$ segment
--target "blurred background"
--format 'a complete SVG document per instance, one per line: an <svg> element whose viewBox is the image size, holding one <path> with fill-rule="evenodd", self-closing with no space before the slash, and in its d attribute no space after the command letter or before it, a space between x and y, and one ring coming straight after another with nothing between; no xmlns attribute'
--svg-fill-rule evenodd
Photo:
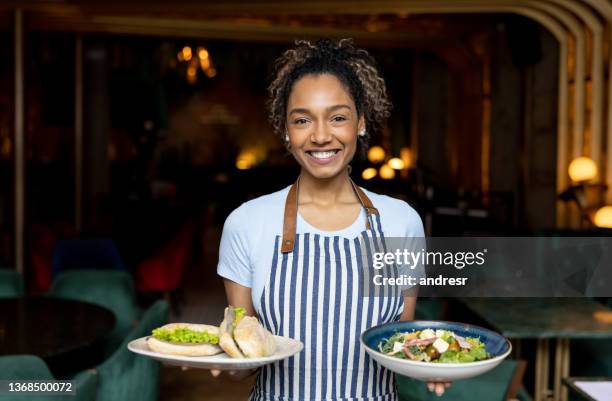
<svg viewBox="0 0 612 401"><path fill-rule="evenodd" d="M142 322L184 321L213 322L220 320L225 300L221 281L215 273L219 240L224 219L241 202L291 185L299 170L269 126L264 102L274 60L297 39L351 37L375 57L384 76L394 108L387 127L363 158L353 161L353 178L360 186L406 200L421 214L428 236L495 235L609 235L612 224L612 155L610 29L612 6L607 0L442 0L281 2L276 0L222 2L74 1L5 1L0 6L0 264L19 295L46 295L98 304L112 311L115 318L85 341L89 346L105 332L104 349L88 366L103 363L93 387L98 399L124 399L143 379L150 385L134 399L246 399L251 383L231 384L210 378L207 372L163 368L158 388L158 364L138 368L141 377L125 375L125 394L120 394L117 372L124 339L149 329ZM67 359L53 362L45 359L55 377L72 377L78 369ZM443 317L450 305L437 302L420 307L424 317ZM513 373L493 392L505 399ZM608 365L597 373L612 375L611 361ZM4 350L14 347L4 333ZM413 393L404 390L403 397L418 399ZM535 384L528 379L525 383L531 393Z"/></svg>

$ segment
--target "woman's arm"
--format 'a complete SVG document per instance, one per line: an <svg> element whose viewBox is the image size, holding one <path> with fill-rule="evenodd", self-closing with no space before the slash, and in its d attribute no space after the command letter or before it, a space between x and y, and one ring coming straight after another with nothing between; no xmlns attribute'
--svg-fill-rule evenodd
<svg viewBox="0 0 612 401"><path fill-rule="evenodd" d="M414 319L416 303L417 301L417 297L415 296L409 295L411 296L404 296L404 308L399 320L404 321L412 320Z"/></svg>
<svg viewBox="0 0 612 401"><path fill-rule="evenodd" d="M402 313L400 317L400 321L405 321L414 320L418 291L417 285L403 291L404 299L404 308Z"/></svg>
<svg viewBox="0 0 612 401"><path fill-rule="evenodd" d="M232 281L228 279L224 279L224 283L227 300L229 305L236 307L241 307L245 309L247 315L252 316L257 316L252 302L251 292L251 288L243 286Z"/></svg>

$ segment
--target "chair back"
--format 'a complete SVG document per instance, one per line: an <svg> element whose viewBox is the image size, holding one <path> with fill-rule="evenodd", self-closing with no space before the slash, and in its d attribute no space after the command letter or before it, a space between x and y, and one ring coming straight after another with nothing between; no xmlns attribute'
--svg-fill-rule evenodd
<svg viewBox="0 0 612 401"><path fill-rule="evenodd" d="M145 401L156 401L158 396L160 363L152 359L133 353L127 349L128 343L135 339L149 335L153 329L165 325L168 319L168 303L164 300L159 300L146 310L142 317L140 324L132 330L118 349L107 360L97 367L99 382L97 401L130 401L134 400Z"/></svg>
<svg viewBox="0 0 612 401"><path fill-rule="evenodd" d="M22 277L18 272L12 269L8 268L0 268L0 298L6 298L19 297L24 295L24 285Z"/></svg>
<svg viewBox="0 0 612 401"><path fill-rule="evenodd" d="M434 393L428 391L424 382L412 379L404 376L396 375L397 388L400 401L472 401L476 400L499 401L506 401L506 396L511 385L515 373L517 369L517 362L513 360L504 360L500 365L488 372L476 377L455 382L447 389L443 396L439 397Z"/></svg>
<svg viewBox="0 0 612 401"><path fill-rule="evenodd" d="M81 239L79 240L59 240L54 248L52 268L54 276L61 271L83 269L122 270L127 270L114 241L110 239Z"/></svg>
<svg viewBox="0 0 612 401"><path fill-rule="evenodd" d="M136 295L132 278L127 272L106 270L75 270L63 272L56 277L51 288L50 295L55 297L89 302L106 308L114 312L116 323L108 342L107 355L113 352L123 341L125 337L131 330L133 326L133 322L139 319L141 311L136 302Z"/></svg>
<svg viewBox="0 0 612 401"><path fill-rule="evenodd" d="M32 355L8 355L4 356L0 356L0 380L53 380L54 378L45 362L39 357ZM0 401L28 401L33 400L40 401L44 400L53 401L59 401L58 396L50 395L37 396L36 394L23 394L5 393L0 395Z"/></svg>
<svg viewBox="0 0 612 401"><path fill-rule="evenodd" d="M6 356L0 356L0 380L54 380L55 378L44 361L36 355L8 355ZM71 379L73 380L75 394L61 394L29 393L20 394L18 393L0 393L0 401L95 401L97 381L96 375L85 371Z"/></svg>
<svg viewBox="0 0 612 401"><path fill-rule="evenodd" d="M150 258L143 261L139 266L136 273L137 290L144 292L151 291L172 291L178 289L182 282L184 275L191 260L193 249L193 237L195 229L194 223L188 220L182 227L175 237L158 252Z"/></svg>

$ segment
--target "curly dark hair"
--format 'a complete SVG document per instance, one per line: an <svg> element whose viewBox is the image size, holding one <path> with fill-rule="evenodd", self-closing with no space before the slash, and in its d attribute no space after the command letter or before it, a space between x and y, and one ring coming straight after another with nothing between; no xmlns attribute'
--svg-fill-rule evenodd
<svg viewBox="0 0 612 401"><path fill-rule="evenodd" d="M370 137L379 133L389 115L392 106L388 98L385 83L378 70L375 61L368 52L355 46L352 39L343 39L337 40L321 39L316 41L298 40L293 48L286 51L275 61L274 78L268 88L268 99L269 118L275 132L285 143L287 102L294 83L305 75L331 73L346 87L356 106L358 115L364 117L365 123L366 135L358 137L362 153L367 149Z"/></svg>

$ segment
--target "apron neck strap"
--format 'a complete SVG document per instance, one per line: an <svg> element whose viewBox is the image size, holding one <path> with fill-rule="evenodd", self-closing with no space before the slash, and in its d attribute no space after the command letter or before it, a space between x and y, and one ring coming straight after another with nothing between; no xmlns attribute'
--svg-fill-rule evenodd
<svg viewBox="0 0 612 401"><path fill-rule="evenodd" d="M293 251L295 242L297 218L298 204L299 176L296 181L291 187L286 199L284 212L283 233L281 248L281 253L287 253ZM366 229L371 230L371 225L370 223L372 215L379 215L378 211L373 205L371 201L361 188L354 184L353 180L350 180L351 185L359 201L366 212Z"/></svg>

